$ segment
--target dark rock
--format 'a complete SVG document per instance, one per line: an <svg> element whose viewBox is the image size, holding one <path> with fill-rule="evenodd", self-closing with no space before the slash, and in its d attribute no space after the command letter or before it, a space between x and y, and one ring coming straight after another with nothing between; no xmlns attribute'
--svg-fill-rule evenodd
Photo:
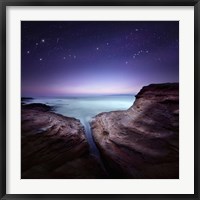
<svg viewBox="0 0 200 200"><path fill-rule="evenodd" d="M21 104L23 105L29 103L30 102L35 98L29 97L22 97L21 100Z"/></svg>
<svg viewBox="0 0 200 200"><path fill-rule="evenodd" d="M45 104L39 103L33 103L31 104L22 105L23 109L27 109L31 110L29 109L40 111L45 111L43 112L48 111L49 111L53 109L54 108Z"/></svg>
<svg viewBox="0 0 200 200"><path fill-rule="evenodd" d="M35 98L29 97L23 97L22 96L21 101L32 100Z"/></svg>
<svg viewBox="0 0 200 200"><path fill-rule="evenodd" d="M108 169L114 178L137 178L154 179L158 178L170 179L179 178L179 87L178 83L168 83L166 84L153 84L142 88L142 89L136 96L136 100L133 105L126 111L118 111L98 114L91 122L91 127L93 132L93 136Z"/></svg>
<svg viewBox="0 0 200 200"><path fill-rule="evenodd" d="M21 135L21 178L26 179L50 179L54 178L58 179L83 178L105 178L105 174L100 165L94 157L89 154L89 147L85 136L84 129L79 120L72 118L49 112L50 107L40 104L34 104L30 105L22 106L21 127L22 130Z"/></svg>

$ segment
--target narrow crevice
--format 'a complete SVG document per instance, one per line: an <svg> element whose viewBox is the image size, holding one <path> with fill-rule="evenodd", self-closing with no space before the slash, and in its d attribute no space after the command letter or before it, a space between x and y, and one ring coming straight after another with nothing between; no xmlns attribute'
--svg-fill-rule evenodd
<svg viewBox="0 0 200 200"><path fill-rule="evenodd" d="M90 154L94 156L95 156L95 157L99 163L101 167L107 175L109 174L107 170L101 157L101 155L97 146L93 138L91 128L89 122L86 120L81 120L81 122L83 125L85 129L86 138L88 142L90 150Z"/></svg>

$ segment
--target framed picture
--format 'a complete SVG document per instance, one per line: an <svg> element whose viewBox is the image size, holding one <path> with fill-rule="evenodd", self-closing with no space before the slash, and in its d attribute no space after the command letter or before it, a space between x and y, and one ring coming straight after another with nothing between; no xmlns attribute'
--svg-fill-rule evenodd
<svg viewBox="0 0 200 200"><path fill-rule="evenodd" d="M140 1L136 0L126 1L71 1L65 0L57 1L1 1L1 47L2 63L1 67L1 153L0 159L1 167L1 199L25 198L30 199L44 198L49 199L96 199L123 198L136 199L152 198L169 199L176 198L199 199L199 168L198 105L199 25L199 1L161 1Z"/></svg>

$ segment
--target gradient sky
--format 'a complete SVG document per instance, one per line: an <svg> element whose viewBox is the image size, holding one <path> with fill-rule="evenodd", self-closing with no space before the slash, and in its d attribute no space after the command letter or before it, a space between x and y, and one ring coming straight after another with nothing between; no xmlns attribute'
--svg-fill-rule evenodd
<svg viewBox="0 0 200 200"><path fill-rule="evenodd" d="M23 21L21 24L21 57L21 74L22 96L30 97L43 96L65 96L111 94L135 94L144 86L152 83L179 82L179 23L174 21L84 21L80 22L76 21Z"/></svg>

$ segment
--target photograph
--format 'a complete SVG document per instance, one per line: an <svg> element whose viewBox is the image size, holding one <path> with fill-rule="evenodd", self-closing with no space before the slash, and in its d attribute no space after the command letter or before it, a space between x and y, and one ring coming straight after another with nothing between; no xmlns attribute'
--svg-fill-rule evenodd
<svg viewBox="0 0 200 200"><path fill-rule="evenodd" d="M131 21L102 21L51 21L37 21L21 20L21 111L21 179L179 179L179 63L179 21Z"/></svg>

